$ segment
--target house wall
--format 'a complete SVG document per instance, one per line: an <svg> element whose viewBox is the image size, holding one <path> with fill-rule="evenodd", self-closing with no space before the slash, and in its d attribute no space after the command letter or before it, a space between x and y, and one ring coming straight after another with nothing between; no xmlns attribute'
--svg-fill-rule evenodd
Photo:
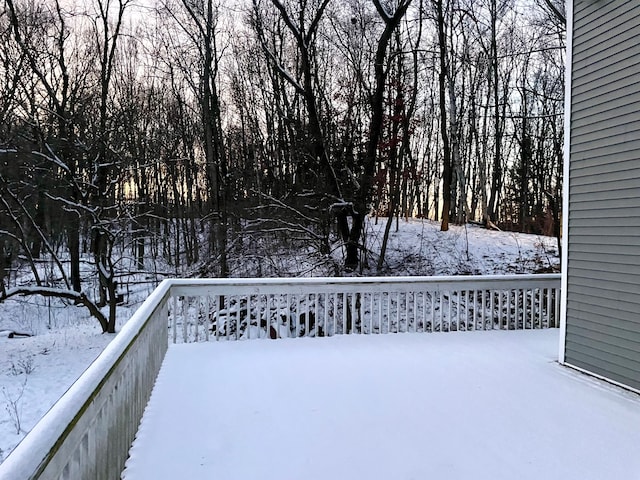
<svg viewBox="0 0 640 480"><path fill-rule="evenodd" d="M565 363L580 368L640 391L640 3L636 0L573 0L573 19L572 60L569 70L571 83L569 164L566 263L565 337L561 352Z"/></svg>

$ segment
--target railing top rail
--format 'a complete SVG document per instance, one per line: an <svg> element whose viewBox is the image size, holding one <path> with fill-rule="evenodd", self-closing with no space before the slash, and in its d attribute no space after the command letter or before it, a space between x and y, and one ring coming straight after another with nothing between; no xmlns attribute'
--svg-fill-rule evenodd
<svg viewBox="0 0 640 480"><path fill-rule="evenodd" d="M23 439L0 466L0 479L27 479L38 478L39 473L56 451L61 441L78 418L93 399L100 387L123 356L158 306L169 295L170 281L163 281L150 295L98 357Z"/></svg>
<svg viewBox="0 0 640 480"><path fill-rule="evenodd" d="M559 287L561 274L527 274L523 275L490 275L411 277L324 277L302 278L220 278L198 279L170 279L172 295L221 294L253 294L282 292L321 293L340 291L391 291L398 290L409 291L421 289L454 290L534 288Z"/></svg>
<svg viewBox="0 0 640 480"><path fill-rule="evenodd" d="M225 285L278 285L282 284L293 285L299 284L312 285L362 283L378 283L397 284L402 283L461 282L481 280L487 282L499 281L548 280L560 280L561 276L559 273L537 273L533 274L493 275L461 275L439 276L415 276L393 277L299 277L293 278L289 277L279 278L175 278L167 280L174 286L189 285L214 285L218 284Z"/></svg>
<svg viewBox="0 0 640 480"><path fill-rule="evenodd" d="M510 275L476 275L454 276L410 276L388 277L311 277L289 278L209 278L187 279L170 279L171 286L228 285L241 286L250 285L339 285L356 283L367 284L408 284L431 283L452 283L475 282L481 281L485 283L503 282L544 281L557 281L561 280L561 274L514 274Z"/></svg>

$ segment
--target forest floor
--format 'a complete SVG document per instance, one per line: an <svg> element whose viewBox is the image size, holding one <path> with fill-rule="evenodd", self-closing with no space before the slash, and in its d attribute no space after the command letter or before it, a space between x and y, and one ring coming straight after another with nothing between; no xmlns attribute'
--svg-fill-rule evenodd
<svg viewBox="0 0 640 480"><path fill-rule="evenodd" d="M0 305L0 462L4 459L24 436L91 363L115 335L102 334L97 320L88 316L85 309L51 299L33 298L13 298ZM555 238L489 230L476 226L452 226L448 232L440 232L438 223L425 220L399 220L397 232L395 221L391 231L383 268L375 273L389 276L533 273L559 270L558 248ZM130 284L121 286L126 289L126 304L119 309L118 327L123 325L153 288L153 284L144 281L144 273L131 277ZM371 252L379 252L386 220L381 218L377 225L372 221L367 232L367 245ZM10 337L10 332L28 333L28 337ZM283 266L292 261L277 259ZM370 265L375 265L377 258L369 258ZM340 257L340 249L334 252L334 257ZM363 275L374 273L364 269Z"/></svg>

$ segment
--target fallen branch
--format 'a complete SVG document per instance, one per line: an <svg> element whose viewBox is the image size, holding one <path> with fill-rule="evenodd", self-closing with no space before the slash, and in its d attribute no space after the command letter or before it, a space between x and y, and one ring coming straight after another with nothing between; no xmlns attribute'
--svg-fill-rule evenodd
<svg viewBox="0 0 640 480"><path fill-rule="evenodd" d="M490 220L489 221L488 219L481 222L469 220L467 223L483 227L487 229L490 229L498 231L502 231L501 229Z"/></svg>
<svg viewBox="0 0 640 480"><path fill-rule="evenodd" d="M53 297L71 300L78 304L87 307L91 315L97 319L101 326L103 333L107 333L108 323L107 319L95 303L86 296L83 292L47 287L35 286L37 287L17 287L4 291L0 297L0 303L14 296L22 296L39 295L45 297Z"/></svg>
<svg viewBox="0 0 640 480"><path fill-rule="evenodd" d="M24 333L12 331L8 334L8 338L13 339L11 338L22 337L31 337L32 335L28 333Z"/></svg>

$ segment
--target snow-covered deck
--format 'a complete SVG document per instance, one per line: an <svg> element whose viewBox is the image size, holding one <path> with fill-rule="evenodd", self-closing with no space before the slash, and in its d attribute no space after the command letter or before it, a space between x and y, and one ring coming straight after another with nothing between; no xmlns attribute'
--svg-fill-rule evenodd
<svg viewBox="0 0 640 480"><path fill-rule="evenodd" d="M124 472L124 480L158 479L309 479L546 479L574 479L633 478L640 474L640 397L557 365L558 329L549 330L466 332L443 334L358 335L298 339L173 345L169 349Z"/></svg>

